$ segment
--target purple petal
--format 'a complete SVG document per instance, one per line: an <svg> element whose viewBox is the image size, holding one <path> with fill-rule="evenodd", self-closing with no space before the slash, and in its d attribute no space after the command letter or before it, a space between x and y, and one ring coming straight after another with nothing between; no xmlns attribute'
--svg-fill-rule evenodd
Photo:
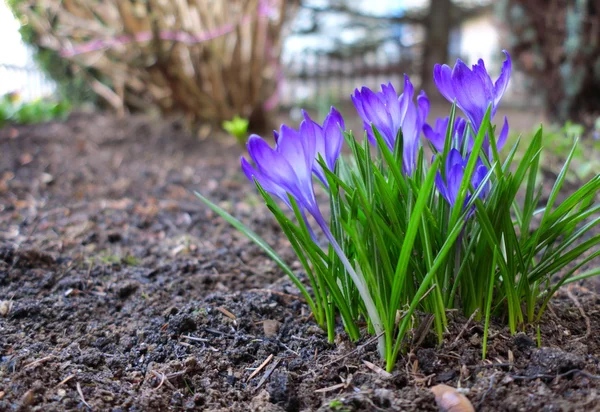
<svg viewBox="0 0 600 412"><path fill-rule="evenodd" d="M456 97L453 87L451 77L452 69L447 65L440 65L438 64L434 66L434 81L438 89L443 96L449 101L453 103Z"/></svg>
<svg viewBox="0 0 600 412"><path fill-rule="evenodd" d="M312 172L312 164L309 165L306 159L306 155L303 142L307 137L308 134L314 142L315 137L315 131L311 126L307 127L308 122L304 121L301 124L301 132L297 131L285 125L281 126L280 136L278 140L277 151L289 164L295 172L295 174L300 181L310 179Z"/></svg>
<svg viewBox="0 0 600 412"><path fill-rule="evenodd" d="M421 90L421 92L417 98L419 121L422 123L424 123L429 113L430 109L430 102L425 92Z"/></svg>
<svg viewBox="0 0 600 412"><path fill-rule="evenodd" d="M307 112L306 113L303 109L302 113L306 122L301 123L301 127L300 132L302 136L302 139L306 139L308 134L310 134L311 140L314 136L315 152L315 161L314 166L319 166L316 162L319 153L325 160L326 156L326 138L322 127L311 119Z"/></svg>
<svg viewBox="0 0 600 412"><path fill-rule="evenodd" d="M330 170L333 171L335 168L335 164L340 154L343 141L343 130L345 130L344 120L339 112L333 107L331 107L330 111L323 124L323 131L325 142L325 153L324 157Z"/></svg>
<svg viewBox="0 0 600 412"><path fill-rule="evenodd" d="M492 102L488 100L485 91L485 85L480 76L472 71L459 59L452 71L452 80L456 94L457 103L461 109L465 112L471 121L474 129L478 131L488 105Z"/></svg>
<svg viewBox="0 0 600 412"><path fill-rule="evenodd" d="M506 57L501 69L501 73L494 86L494 105L498 105L498 104L508 85L510 78L512 67L511 59L509 54L506 50L502 50Z"/></svg>
<svg viewBox="0 0 600 412"><path fill-rule="evenodd" d="M447 171L453 168L454 166L459 165L463 166L464 165L464 161L460 152L456 149L451 149L448 154L448 156L446 160L446 169Z"/></svg>
<svg viewBox="0 0 600 412"><path fill-rule="evenodd" d="M409 77L405 73L404 78L404 86L403 93L399 96L398 100L400 104L401 119L401 123L403 123L408 109L409 105L414 104L412 103L414 92L414 87Z"/></svg>
<svg viewBox="0 0 600 412"><path fill-rule="evenodd" d="M486 176L488 172L488 170L481 160L482 159L478 159L475 170L472 177L471 182L474 188L477 190L482 182ZM489 186L489 181L486 185L487 186L480 194L479 198L484 198L487 194Z"/></svg>
<svg viewBox="0 0 600 412"><path fill-rule="evenodd" d="M243 171L248 179L253 182L255 178L265 191L274 195L281 199L287 206L291 208L291 205L285 189L277 185L270 180L263 174L250 165L248 161L243 157L241 157L241 166Z"/></svg>
<svg viewBox="0 0 600 412"><path fill-rule="evenodd" d="M486 100L489 102L493 101L494 89L494 85L488 73L483 60L479 59L478 63L472 67L473 73L477 75L480 79L484 87L483 91L486 97Z"/></svg>
<svg viewBox="0 0 600 412"><path fill-rule="evenodd" d="M506 115L504 118L504 123L501 131L497 140L497 147L499 153L506 142L508 136L509 130L509 126L508 121Z"/></svg>
<svg viewBox="0 0 600 412"><path fill-rule="evenodd" d="M386 84L388 85L382 84L381 86L382 90L382 94L384 98L387 109L392 121L392 128L396 130L400 127L403 113L398 102L398 96L394 88L391 83Z"/></svg>
<svg viewBox="0 0 600 412"><path fill-rule="evenodd" d="M440 172L438 171L435 178L435 184L438 190L443 197L450 203L449 197L448 196L447 189Z"/></svg>
<svg viewBox="0 0 600 412"><path fill-rule="evenodd" d="M355 94L351 95L351 99L360 117L363 121L363 127L367 134L369 140L371 144L376 145L376 140L372 132L370 122L367 118L364 109L362 96L359 90L355 88Z"/></svg>
<svg viewBox="0 0 600 412"><path fill-rule="evenodd" d="M458 148L462 146L465 135L465 131L467 123L464 118L456 117L455 121L453 133L453 139L457 144ZM470 138L469 144L472 148L474 142ZM470 152L470 148L468 151Z"/></svg>
<svg viewBox="0 0 600 412"><path fill-rule="evenodd" d="M463 177L464 173L464 169L462 164L457 164L447 171L447 177L446 175L447 182L447 186L448 196L451 204L454 205L456 202L458 194Z"/></svg>
<svg viewBox="0 0 600 412"><path fill-rule="evenodd" d="M292 167L285 158L281 154L274 150L260 137L256 135L251 135L247 144L248 151L252 159L255 163L258 171L275 184L280 186L291 192L295 197L299 194L297 190L297 177ZM280 136L280 142L281 142L283 135Z"/></svg>
<svg viewBox="0 0 600 412"><path fill-rule="evenodd" d="M366 115L363 106L363 101L362 96L359 90L357 89L356 88L354 94L351 95L351 99L358 113L361 118L362 119L366 121Z"/></svg>
<svg viewBox="0 0 600 412"><path fill-rule="evenodd" d="M404 173L411 175L416 165L416 158L418 150L419 137L422 127L419 123L418 113L414 103L410 102L407 109L405 117L402 124L403 142L403 167Z"/></svg>
<svg viewBox="0 0 600 412"><path fill-rule="evenodd" d="M429 124L424 124L422 131L427 139L432 143L437 152L443 152L444 146L444 142L445 134L437 133L437 126L435 131ZM436 122L437 125L437 122L439 119Z"/></svg>
<svg viewBox="0 0 600 412"><path fill-rule="evenodd" d="M366 116L366 120L373 124L383 136L388 139L394 139L396 135L392 136L393 132L391 129L391 119L387 111L385 106L374 92L363 86L361 93L363 100L363 106Z"/></svg>

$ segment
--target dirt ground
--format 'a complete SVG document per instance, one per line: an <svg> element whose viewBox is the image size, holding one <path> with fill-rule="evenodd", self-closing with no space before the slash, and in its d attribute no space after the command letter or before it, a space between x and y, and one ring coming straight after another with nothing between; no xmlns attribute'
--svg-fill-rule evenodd
<svg viewBox="0 0 600 412"><path fill-rule="evenodd" d="M600 298L593 283L561 291L543 320L541 349L536 346L533 330L513 336L502 326L492 325L487 361L481 361L482 326L451 312L449 329L440 348L430 335L416 336L391 376L368 364L383 366L369 337L355 344L346 340L341 330L334 346L311 320L306 306L279 269L254 246L193 197L190 190L198 190L250 225L298 270L290 246L239 170L240 148L213 140L199 141L173 126L149 122L143 118L115 119L104 115L76 114L65 124L56 123L0 130L0 411L161 411L165 410L346 411L371 410L394 411L438 411L430 386L441 383L460 388L479 411L565 411L600 410Z"/></svg>

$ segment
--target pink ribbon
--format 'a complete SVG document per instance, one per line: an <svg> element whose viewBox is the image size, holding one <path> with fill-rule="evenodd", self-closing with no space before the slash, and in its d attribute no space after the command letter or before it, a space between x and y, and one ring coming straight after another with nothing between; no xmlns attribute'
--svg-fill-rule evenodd
<svg viewBox="0 0 600 412"><path fill-rule="evenodd" d="M113 38L92 40L70 48L61 50L59 54L63 57L69 57L126 44L134 42L138 43L152 40L155 37L151 31L146 31L137 33L133 36L127 35L121 35ZM162 31L158 33L158 38L161 40L181 42L190 45L199 43L213 39L222 36L231 32L239 25L243 25L249 23L256 16L244 15L237 24L227 24L210 31L205 32L194 35L186 32L178 31ZM272 10L270 5L263 0L259 3L258 12L258 16L269 16Z"/></svg>
<svg viewBox="0 0 600 412"><path fill-rule="evenodd" d="M194 35L187 32L179 31L160 31L157 36L160 40L181 42L190 45L207 41L222 36L231 32L239 25L245 25L258 16L262 18L269 17L272 13L274 8L273 3L278 0L261 0L258 5L257 16L249 15L244 15L238 23L224 25L213 30ZM136 33L134 36L128 35L122 35L107 39L100 39L92 40L70 48L60 50L61 57L69 57L109 48L134 42L139 43L150 41L154 38L154 34L150 31ZM272 45L270 39L266 38L266 47L270 62L275 65L277 73L276 85L276 89L272 95L265 101L264 107L268 112L278 104L279 97L279 93L283 79L283 72L278 60L272 53Z"/></svg>

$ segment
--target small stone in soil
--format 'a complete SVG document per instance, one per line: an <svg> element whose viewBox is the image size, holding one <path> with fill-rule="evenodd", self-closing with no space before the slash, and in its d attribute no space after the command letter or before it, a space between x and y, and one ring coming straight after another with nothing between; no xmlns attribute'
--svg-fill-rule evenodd
<svg viewBox="0 0 600 412"><path fill-rule="evenodd" d="M281 323L275 320L264 320L263 323L263 328L265 336L269 338L272 337L276 336L278 332L281 325Z"/></svg>

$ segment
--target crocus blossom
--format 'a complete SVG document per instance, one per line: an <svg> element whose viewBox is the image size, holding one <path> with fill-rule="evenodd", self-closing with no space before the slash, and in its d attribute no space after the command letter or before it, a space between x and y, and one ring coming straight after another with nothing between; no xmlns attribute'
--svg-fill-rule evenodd
<svg viewBox="0 0 600 412"><path fill-rule="evenodd" d="M360 92L357 88L351 97L359 115L362 119L366 132L371 143L376 143L372 130L372 125L378 130L389 149L393 151L395 146L398 133L401 129L403 137L403 172L410 175L416 166L416 159L419 146L419 139L423 125L429 111L429 101L425 93L421 92L417 98L417 104L413 103L414 88L408 76L405 75L405 80L403 93L399 97L391 83L381 85L381 92L376 93L366 87L362 87Z"/></svg>
<svg viewBox="0 0 600 412"><path fill-rule="evenodd" d="M466 166L467 166L468 156L465 160L458 149L451 149L446 160L445 169L445 181L440 172L438 172L435 179L435 183L439 192L451 206L455 206ZM471 180L471 184L476 191L484 179L488 171L481 159L478 159ZM486 197L489 187L485 187L480 193L481 198ZM470 194L468 194L465 200L465 205L470 199Z"/></svg>
<svg viewBox="0 0 600 412"><path fill-rule="evenodd" d="M425 136L433 145L437 152L443 152L445 144L446 136L449 121L449 116L436 119L433 128L428 124L424 124L423 128L423 132ZM460 149L463 143L463 139L465 134L466 121L462 118L456 117L451 133L452 147ZM470 138L468 144L468 150L470 151L474 141Z"/></svg>
<svg viewBox="0 0 600 412"><path fill-rule="evenodd" d="M499 78L493 82L485 67L483 60L479 59L478 63L470 68L458 58L453 69L446 65L434 65L434 82L442 95L451 102L456 101L457 106L464 112L470 122L476 134L479 129L488 107L491 103L491 118L494 117L500 101L508 85L512 68L511 58L508 52L504 51L506 58L502 66ZM499 150L505 142L508 134L508 122L505 116L503 127L497 139L497 146ZM483 149L490 154L489 141L485 141Z"/></svg>
<svg viewBox="0 0 600 412"><path fill-rule="evenodd" d="M336 162L340 154L343 141L343 132L345 129L344 121L340 113L332 106L330 112L325 118L322 126L312 120L307 113L303 111L305 121L301 123L300 133L304 135L310 134L310 138L315 140L316 148L316 156L315 160L317 160L319 155L323 158L329 170L334 171ZM313 170L316 176L327 186L327 180L324 172L320 164L316 161L313 163Z"/></svg>
<svg viewBox="0 0 600 412"><path fill-rule="evenodd" d="M249 179L255 178L265 190L280 198L288 205L287 193L293 196L301 208L307 209L311 212L318 209L312 183L312 172L316 150L314 135L309 134L304 136L298 131L283 125L278 135L275 149L271 148L267 142L257 135L250 136L247 145L249 154L257 168L253 167L242 157L242 168Z"/></svg>
<svg viewBox="0 0 600 412"><path fill-rule="evenodd" d="M369 316L377 333L382 335L383 327L368 287L363 278L358 275L331 231L320 211L315 195L312 179L316 155L322 150L328 167L333 167L341 149L341 141L337 143L338 135L332 131L337 127L338 132L343 125L343 121L337 111L332 110L326 119L323 127L319 126L306 115L298 131L284 125L280 128L280 132L275 134L276 146L273 150L260 136L254 135L250 136L247 146L249 154L257 168L253 167L242 157L242 168L249 179L256 179L264 190L283 200L289 193L299 205L308 229L311 230L303 211L310 213L319 226L348 273L365 303ZM379 347L383 354L383 339L380 338ZM311 232L312 237L315 242L317 237ZM289 199L283 201L290 206Z"/></svg>

